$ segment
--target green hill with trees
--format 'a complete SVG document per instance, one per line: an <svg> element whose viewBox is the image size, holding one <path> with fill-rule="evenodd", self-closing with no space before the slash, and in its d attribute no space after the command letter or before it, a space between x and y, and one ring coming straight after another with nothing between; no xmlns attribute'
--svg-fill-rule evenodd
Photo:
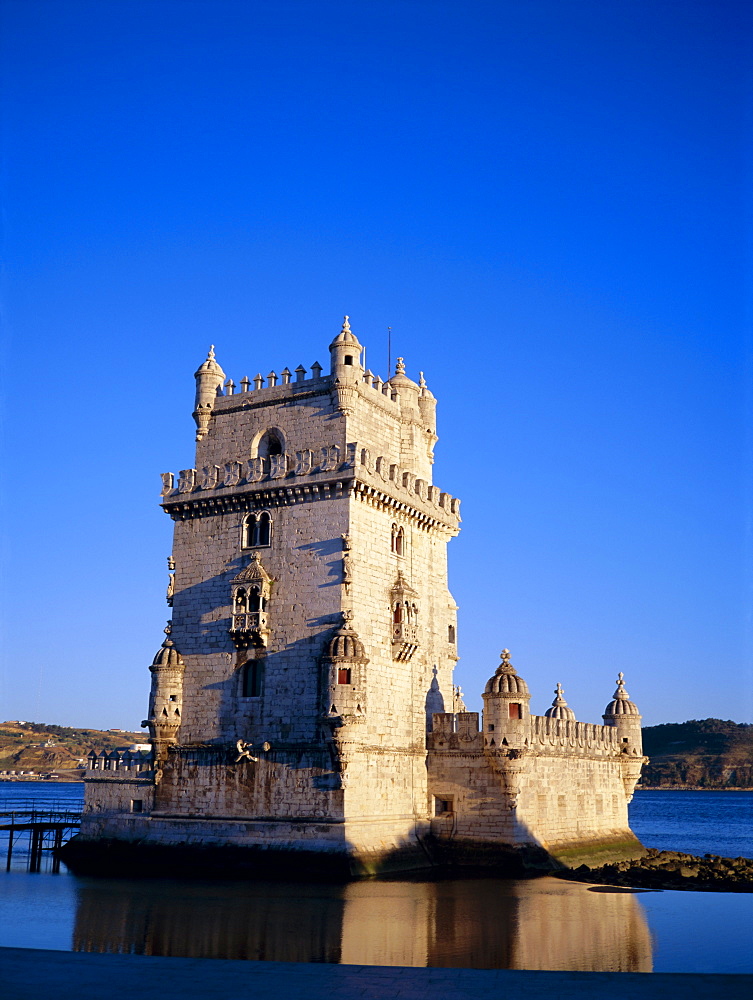
<svg viewBox="0 0 753 1000"><path fill-rule="evenodd" d="M650 761L642 772L642 786L647 787L690 787L714 789L737 788L753 788L753 725L711 718L643 728L643 748Z"/></svg>
<svg viewBox="0 0 753 1000"><path fill-rule="evenodd" d="M8 721L0 723L0 771L32 771L36 773L63 772L73 776L85 761L90 751L107 751L137 743L142 743L148 739L144 733L118 730L102 731L90 729L81 729L21 721Z"/></svg>

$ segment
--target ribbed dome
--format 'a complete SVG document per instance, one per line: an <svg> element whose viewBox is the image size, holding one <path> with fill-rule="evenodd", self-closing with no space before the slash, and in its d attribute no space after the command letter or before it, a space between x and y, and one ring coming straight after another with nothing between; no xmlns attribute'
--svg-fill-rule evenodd
<svg viewBox="0 0 753 1000"><path fill-rule="evenodd" d="M179 653L168 636L165 640L155 656L150 670L173 667L178 667L183 668L185 665Z"/></svg>
<svg viewBox="0 0 753 1000"><path fill-rule="evenodd" d="M368 662L364 646L357 633L347 619L336 631L329 643L326 654L327 658L331 660L358 662Z"/></svg>
<svg viewBox="0 0 753 1000"><path fill-rule="evenodd" d="M351 330L349 323L349 318L346 314L341 330L330 345L330 349L335 346L342 344L352 345L360 349L361 347L356 337Z"/></svg>
<svg viewBox="0 0 753 1000"><path fill-rule="evenodd" d="M605 709L604 716L640 716L638 706L630 700L628 692L625 688L623 679L624 675L620 671L617 681L617 687L612 700Z"/></svg>
<svg viewBox="0 0 753 1000"><path fill-rule="evenodd" d="M526 682L516 672L510 660L510 651L505 648L502 652L502 660L494 675L486 684L485 693L507 695L522 697L530 697L530 693Z"/></svg>
<svg viewBox="0 0 753 1000"><path fill-rule="evenodd" d="M568 720L575 721L575 713L567 704L563 696L563 689L558 682L555 689L555 698L550 708L545 712L545 716L549 718Z"/></svg>
<svg viewBox="0 0 753 1000"><path fill-rule="evenodd" d="M195 374L197 376L208 374L219 376L224 379L225 375L222 369L215 359L214 349L214 345L211 345L206 359L199 368Z"/></svg>

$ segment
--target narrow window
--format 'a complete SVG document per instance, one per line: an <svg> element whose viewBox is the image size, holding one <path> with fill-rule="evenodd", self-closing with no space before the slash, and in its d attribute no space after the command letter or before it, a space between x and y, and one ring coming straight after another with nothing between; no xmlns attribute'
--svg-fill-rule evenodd
<svg viewBox="0 0 753 1000"><path fill-rule="evenodd" d="M397 555L404 555L405 540L404 530L402 526L398 529L395 539L395 547L394 549Z"/></svg>
<svg viewBox="0 0 753 1000"><path fill-rule="evenodd" d="M448 625L448 642L451 644L455 644L456 640L456 630L454 625Z"/></svg>
<svg viewBox="0 0 753 1000"><path fill-rule="evenodd" d="M518 703L509 703L509 719L519 719L522 717L521 712L521 705Z"/></svg>
<svg viewBox="0 0 753 1000"><path fill-rule="evenodd" d="M393 620L394 624L401 624L403 620L403 615L402 606L399 602L395 606L393 614Z"/></svg>
<svg viewBox="0 0 753 1000"><path fill-rule="evenodd" d="M244 520L242 534L242 547L247 548L252 547L254 543L253 538L256 525L256 520L254 515L248 514Z"/></svg>
<svg viewBox="0 0 753 1000"><path fill-rule="evenodd" d="M261 696L261 692L263 668L261 661L253 660L246 662L243 669L243 697L257 698Z"/></svg>
<svg viewBox="0 0 753 1000"><path fill-rule="evenodd" d="M345 685L351 685L351 668L342 668L342 667L338 669L338 684Z"/></svg>
<svg viewBox="0 0 753 1000"><path fill-rule="evenodd" d="M393 522L391 532L391 549L394 553L396 550L397 526Z"/></svg>
<svg viewBox="0 0 753 1000"><path fill-rule="evenodd" d="M271 518L268 512L264 511L258 516L257 523L257 539L256 544L260 546L268 546L270 543L270 534Z"/></svg>
<svg viewBox="0 0 753 1000"><path fill-rule="evenodd" d="M249 606L249 611L253 613L261 611L261 598L259 588L255 586L250 589Z"/></svg>

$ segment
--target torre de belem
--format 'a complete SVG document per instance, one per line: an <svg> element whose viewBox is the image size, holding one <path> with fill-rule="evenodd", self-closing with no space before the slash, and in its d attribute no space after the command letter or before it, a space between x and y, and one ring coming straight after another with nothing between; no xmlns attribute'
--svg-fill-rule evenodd
<svg viewBox="0 0 753 1000"><path fill-rule="evenodd" d="M483 715L467 711L452 676L457 657L456 606L447 585L447 544L460 530L460 502L432 483L436 401L421 375L418 383L408 378L401 358L387 382L362 367L363 349L346 319L330 346L330 374L317 364L232 383L211 350L195 375L196 467L162 476L162 506L175 524L168 597L173 616L152 666L148 724L152 751L90 755L82 830L67 847L67 862L75 869L137 866L173 871L179 865L353 876L426 867L472 866L510 869L595 863L644 853L628 824L627 808L643 763L640 716L620 678L601 725L577 722L558 683L553 706L540 716L530 714L530 691L505 650L483 693Z"/></svg>

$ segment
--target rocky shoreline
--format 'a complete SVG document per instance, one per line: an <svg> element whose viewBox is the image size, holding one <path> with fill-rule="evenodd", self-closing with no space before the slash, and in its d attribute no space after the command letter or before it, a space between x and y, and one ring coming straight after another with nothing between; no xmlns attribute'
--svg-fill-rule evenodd
<svg viewBox="0 0 753 1000"><path fill-rule="evenodd" d="M575 869L553 872L560 878L609 886L655 890L663 889L729 892L753 892L753 859L740 857L733 859L707 854L701 857L678 852L649 849L646 855L638 859L607 864L593 869L584 864Z"/></svg>

